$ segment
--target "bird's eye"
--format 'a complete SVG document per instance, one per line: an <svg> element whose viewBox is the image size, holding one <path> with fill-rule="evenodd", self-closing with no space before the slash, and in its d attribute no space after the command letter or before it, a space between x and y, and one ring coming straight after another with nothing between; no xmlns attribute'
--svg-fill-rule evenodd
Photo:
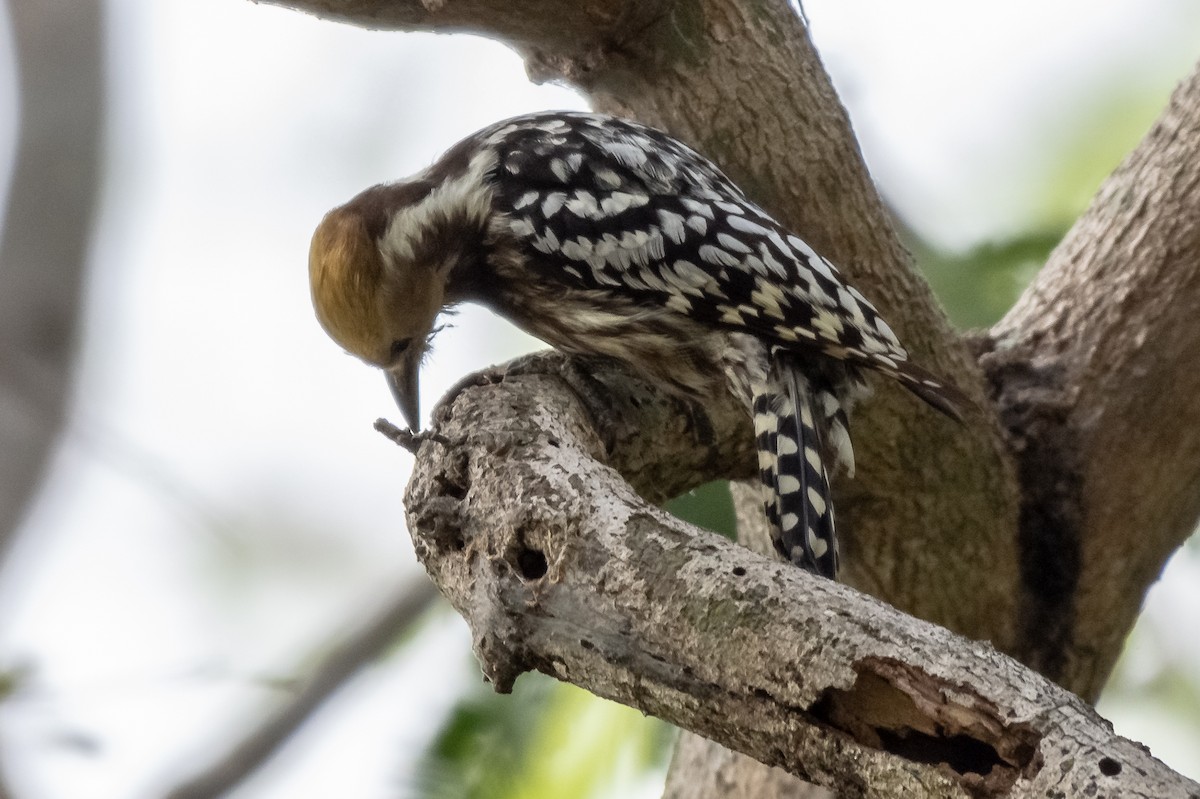
<svg viewBox="0 0 1200 799"><path fill-rule="evenodd" d="M407 349L410 345L411 339L394 340L390 347L390 355L393 360L398 359Z"/></svg>

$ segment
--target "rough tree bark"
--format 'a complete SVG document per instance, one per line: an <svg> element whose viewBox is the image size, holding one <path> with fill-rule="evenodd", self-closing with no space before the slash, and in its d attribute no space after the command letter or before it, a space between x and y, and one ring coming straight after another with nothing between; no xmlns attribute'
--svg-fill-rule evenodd
<svg viewBox="0 0 1200 799"><path fill-rule="evenodd" d="M1120 738L1083 700L993 649L901 612L854 589L803 572L675 519L652 504L678 489L663 483L660 424L689 414L611 365L592 363L578 370L553 357L536 359L463 390L435 415L437 435L424 443L407 498L417 552L434 581L469 624L484 674L504 693L523 672L537 670L642 710L848 797L1023 797L1120 795L1189 798L1200 793L1200 785L1171 772L1139 744ZM705 442L691 451L708 454L721 444Z"/></svg>
<svg viewBox="0 0 1200 799"><path fill-rule="evenodd" d="M1190 323L1200 300L1200 72L1185 80L1154 130L1110 180L1015 309L990 333L967 340L951 331L898 240L866 172L846 118L797 15L784 2L594 0L588 3L427 0L272 0L284 5L374 28L477 32L508 43L524 55L534 77L563 79L586 91L595 106L665 127L713 157L756 198L864 284L921 362L953 379L980 402L966 427L954 427L887 387L854 418L861 473L835 489L845 537L845 582L909 614L992 644L1089 701L1097 697L1147 589L1200 516L1197 372L1176 367L1196 362L1200 328ZM726 410L682 410L640 389L623 392L553 360L528 362L490 387L465 391L438 412L450 445L425 443L410 491L410 527L430 571L473 624L481 658L501 688L522 668L536 667L630 702L851 795L899 795L861 781L864 750L879 754L883 775L903 774L933 791L977 790L944 751L897 752L890 722L917 732L939 712L974 725L944 693L935 701L916 684L948 677L918 651L880 656L847 630L857 621L884 642L913 632L884 606L781 570L766 560L721 549L707 538L667 535L677 528L616 487L598 501L590 458L560 459L562 449L604 460L652 502L711 478L746 476L752 469L745 423ZM1012 661L991 661L960 639L940 638L980 701L1038 739L1036 759L1010 763L1023 792L1049 772L1039 767L1099 747L1091 778L1134 780L1151 774L1123 744L1091 737L1096 724L1085 709L1026 672L994 686L982 677L988 668L1015 674ZM753 729L709 722L731 689L719 674L687 675L698 667L637 622L649 595L689 619L688 610L726 631L725 648L767 645L749 629L778 624L791 630L742 704L726 720L790 713L783 739L756 738ZM868 671L899 720L820 715L828 690L854 693ZM714 776L728 759L708 757L708 773L673 774L674 796L736 795L720 788L749 780ZM485 466L541 479L519 509L491 486ZM602 539L616 528L645 534L649 544L625 547L618 561L585 548L580 529ZM568 438L501 421L507 402L538 410L546 429L572 429ZM691 597L667 597L635 575L688 573ZM596 571L627 592L598 591L612 613L581 616ZM921 677L910 682L862 665L894 661ZM782 780L767 795L798 796L795 781ZM835 662L827 679L794 666ZM597 516L582 518L562 509L587 501ZM750 592L773 611L769 617L744 606ZM606 664L616 689L586 676ZM666 560L674 571L649 572L645 558ZM560 390L564 380L577 386L585 408ZM1062 791L1089 776L1063 771ZM1145 783L1121 790L1174 796ZM764 768L744 759L735 767L742 775ZM681 790L679 783L714 785L710 792ZM793 604L771 601L785 584ZM1075 740L1051 747L1057 733Z"/></svg>
<svg viewBox="0 0 1200 799"><path fill-rule="evenodd" d="M1200 65L1176 89L1164 112L1140 144L1113 173L1012 311L985 336L981 361L987 371L995 405L1004 420L1022 481L1021 565L1024 660L1090 699L1097 696L1139 611L1146 590L1157 579L1166 560L1195 529L1200 505L1200 376L1191 366L1200 362L1200 122Z"/></svg>

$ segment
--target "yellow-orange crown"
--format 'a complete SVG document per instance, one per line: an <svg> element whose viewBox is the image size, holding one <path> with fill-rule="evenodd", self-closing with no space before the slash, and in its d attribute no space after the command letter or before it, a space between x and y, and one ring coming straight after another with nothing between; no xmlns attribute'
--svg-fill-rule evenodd
<svg viewBox="0 0 1200 799"><path fill-rule="evenodd" d="M365 360L377 362L386 351L386 326L377 297L383 277L383 262L377 246L368 232L366 224L360 213L341 207L330 212L324 217L314 233L310 249L309 268L312 299L318 320L330 336L347 350Z"/></svg>

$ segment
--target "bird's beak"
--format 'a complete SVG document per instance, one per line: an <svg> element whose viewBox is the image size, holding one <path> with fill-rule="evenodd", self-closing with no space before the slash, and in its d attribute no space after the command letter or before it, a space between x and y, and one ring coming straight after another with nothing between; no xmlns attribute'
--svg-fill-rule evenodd
<svg viewBox="0 0 1200 799"><path fill-rule="evenodd" d="M420 429L419 378L419 359L415 362L406 359L386 373L389 386L396 402L411 430L418 433Z"/></svg>

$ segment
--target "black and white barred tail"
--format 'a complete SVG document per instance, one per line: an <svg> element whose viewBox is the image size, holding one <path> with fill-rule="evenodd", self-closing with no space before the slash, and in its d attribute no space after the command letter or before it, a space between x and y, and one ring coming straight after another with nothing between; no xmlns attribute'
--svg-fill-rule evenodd
<svg viewBox="0 0 1200 799"><path fill-rule="evenodd" d="M837 576L839 557L835 520L830 484L830 470L838 465L852 474L853 461L844 406L836 388L826 380L807 377L790 359L776 355L764 390L754 397L754 419L760 473L766 512L774 545L781 556L797 565L831 579Z"/></svg>

